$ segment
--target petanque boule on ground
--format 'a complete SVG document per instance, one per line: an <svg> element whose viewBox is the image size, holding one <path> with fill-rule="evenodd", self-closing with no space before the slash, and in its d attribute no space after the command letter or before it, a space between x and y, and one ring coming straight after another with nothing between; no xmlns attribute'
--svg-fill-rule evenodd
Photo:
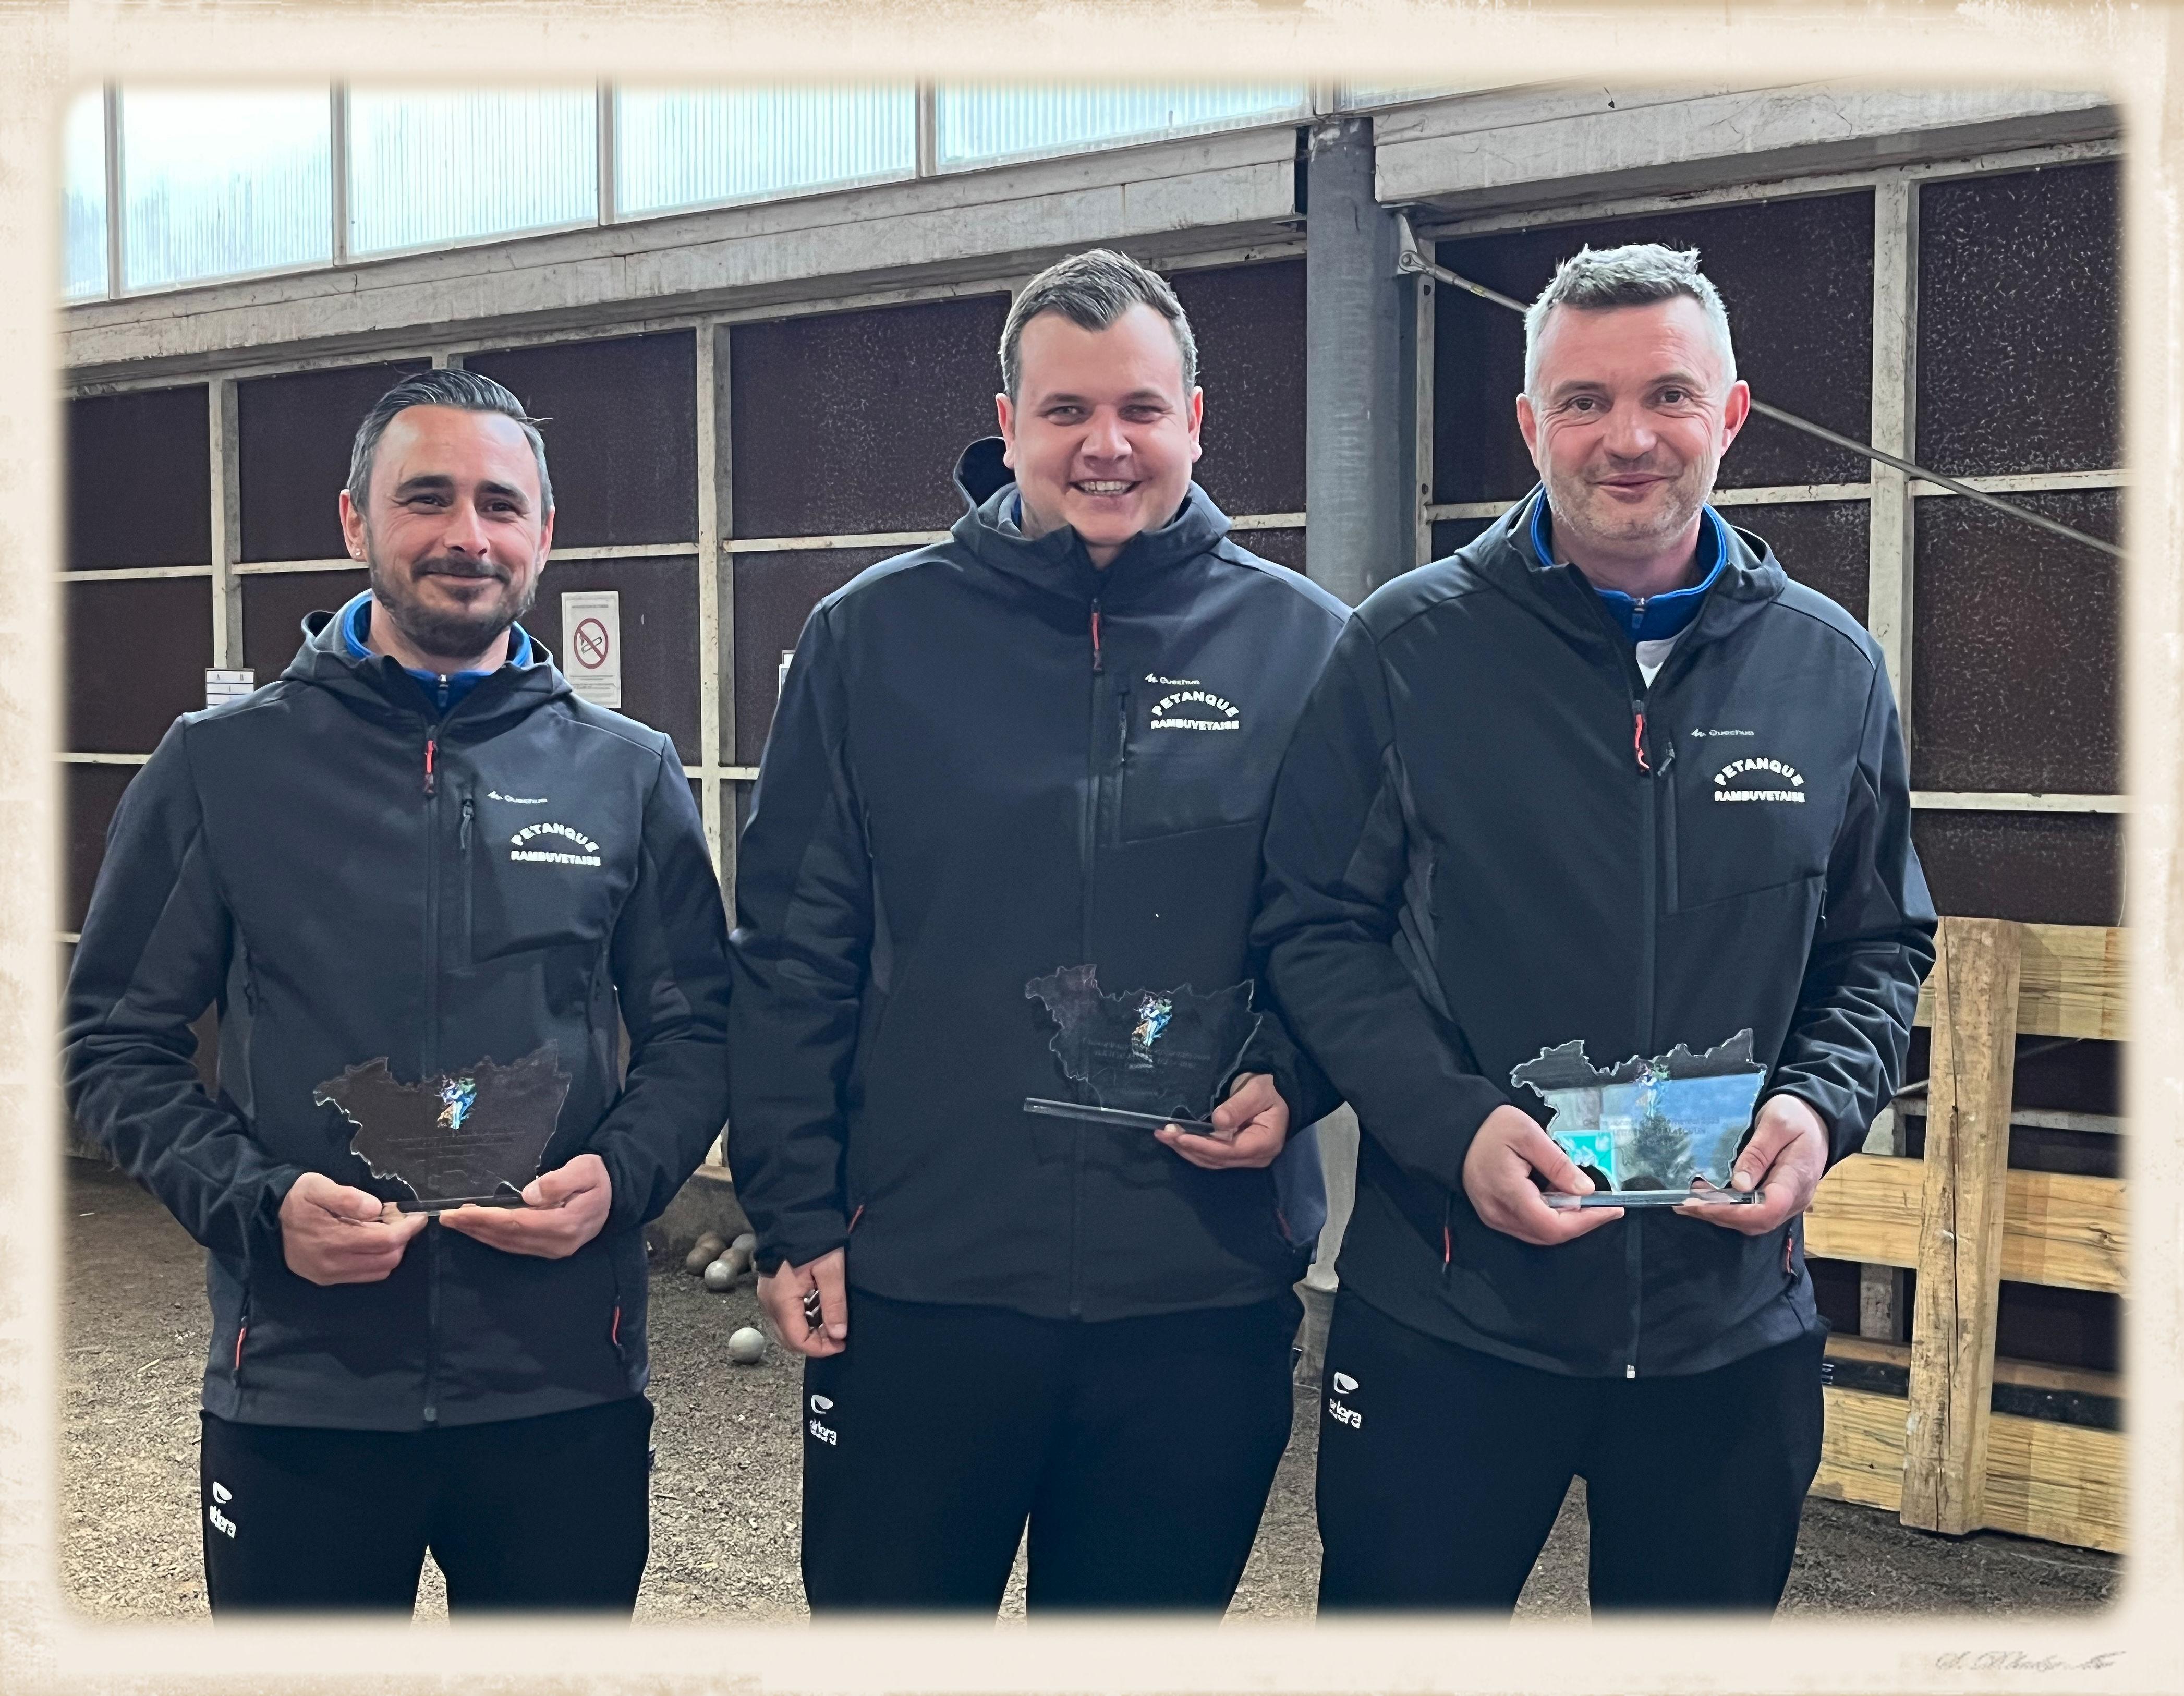
<svg viewBox="0 0 2184 1696"><path fill-rule="evenodd" d="M767 1342L764 1332L755 1327L744 1326L732 1333L727 1342L727 1351L730 1359L738 1364L755 1364L764 1358L767 1350Z"/></svg>
<svg viewBox="0 0 2184 1696"><path fill-rule="evenodd" d="M704 1269L703 1278L706 1289L716 1292L725 1292L733 1289L737 1282L738 1271L732 1261L725 1257L715 1259Z"/></svg>
<svg viewBox="0 0 2184 1696"><path fill-rule="evenodd" d="M754 1232L746 1231L737 1236L728 1246L732 1249L742 1251L748 1259L755 1258L757 1239Z"/></svg>

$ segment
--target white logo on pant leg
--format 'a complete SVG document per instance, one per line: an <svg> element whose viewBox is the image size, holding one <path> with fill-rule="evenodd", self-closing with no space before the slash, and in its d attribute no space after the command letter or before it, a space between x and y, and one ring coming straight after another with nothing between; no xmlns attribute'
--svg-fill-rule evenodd
<svg viewBox="0 0 2184 1696"><path fill-rule="evenodd" d="M225 1504L232 1499L231 1492L225 1486L215 1480L211 1485L211 1492L215 1502Z"/></svg>
<svg viewBox="0 0 2184 1696"><path fill-rule="evenodd" d="M1331 1384L1334 1393L1328 1397L1327 1406L1330 1414L1335 1420L1362 1431L1362 1414L1339 1399L1342 1396L1354 1393L1359 1386L1358 1381L1346 1373L1335 1371L1331 1374Z"/></svg>
<svg viewBox="0 0 2184 1696"><path fill-rule="evenodd" d="M218 1505L211 1505L208 1507L208 1519L213 1527L231 1540L237 1537L237 1527L235 1522L224 1515Z"/></svg>
<svg viewBox="0 0 2184 1696"><path fill-rule="evenodd" d="M825 1425L819 1416L832 1411L834 1401L822 1394L814 1393L809 1399L810 1409L815 1416L807 1420L807 1429L812 1437L831 1445L838 1444L838 1433L836 1430Z"/></svg>

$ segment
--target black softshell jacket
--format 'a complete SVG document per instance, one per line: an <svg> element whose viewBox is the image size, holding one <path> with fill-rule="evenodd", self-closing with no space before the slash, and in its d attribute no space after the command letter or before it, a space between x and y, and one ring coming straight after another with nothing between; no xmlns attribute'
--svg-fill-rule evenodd
<svg viewBox="0 0 2184 1696"><path fill-rule="evenodd" d="M206 1247L213 1330L203 1398L212 1414L248 1423L395 1431L537 1415L632 1396L646 1384L644 1221L661 1212L719 1130L726 1112L726 918L688 785L666 737L576 698L551 662L500 667L442 717L393 659L350 657L334 621L313 614L311 636L281 678L241 701L181 717L123 796L72 968L66 1009L65 1085L77 1120ZM612 1177L613 1208L600 1236L564 1260L510 1255L431 1224L384 1282L318 1287L285 1266L276 1213L295 1178L311 1169L390 1199L406 1194L349 1151L353 1127L313 1091L348 1068L384 1056L399 1082L524 1056L550 1040L571 1080L543 1168L594 1152ZM220 1007L219 1096L200 1087L189 1023L213 1002ZM619 1067L617 1013L630 1038L627 1078Z"/></svg>
<svg viewBox="0 0 2184 1696"><path fill-rule="evenodd" d="M1061 967L1094 963L1103 990L1226 987L1253 975L1248 946L1264 816L1294 718L1347 614L1332 596L1229 541L1228 522L1195 485L1178 516L1096 571L1071 529L1028 541L1001 527L1013 491L991 440L967 451L957 479L972 506L945 541L872 566L814 609L788 670L738 853L730 1162L766 1264L801 1264L846 1242L851 1284L899 1300L997 1305L1037 1316L1095 1320L1250 1303L1286 1290L1311 1246L1306 1225L1285 1222L1270 1171L1201 1171L1141 1131L1025 1114L1027 1096L1086 1099L1049 1048L1056 1028L1026 984ZM1244 1068L1272 1072L1299 1132L1336 1102L1270 1017ZM1316 1142L1296 1138L1296 1170L1318 1185Z"/></svg>
<svg viewBox="0 0 2184 1696"><path fill-rule="evenodd" d="M1770 1092L1795 1093L1819 1112L1837 1159L1854 1150L1900 1080L1919 985L1932 960L1933 909L1911 845L1905 762L1892 692L1875 643L1841 608L1787 577L1758 537L1733 532L1725 571L1649 689L1590 584L1572 567L1541 564L1530 550L1529 499L1457 555L1390 581L1357 610L1303 717L1284 765L1267 839L1268 890L1256 936L1291 1030L1357 1109L1363 1132L1356 1205L1338 1266L1346 1289L1416 1329L1533 1366L1583 1376L1708 1370L1819 1325L1796 1225L1758 1239L1663 1212L1637 1212L1562 1247L1534 1247L1482 1224L1461 1189L1462 1166L1480 1121L1506 1101L1545 1119L1546 1105L1509 1074L1546 1048L1580 1037L1594 1065L1713 1046L1750 1027Z"/></svg>

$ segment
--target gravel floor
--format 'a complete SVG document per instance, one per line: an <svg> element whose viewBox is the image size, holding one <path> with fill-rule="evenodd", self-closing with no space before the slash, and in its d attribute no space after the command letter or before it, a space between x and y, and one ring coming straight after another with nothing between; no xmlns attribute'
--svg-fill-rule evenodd
<svg viewBox="0 0 2184 1696"><path fill-rule="evenodd" d="M199 1250L153 1202L119 1176L91 1163L70 1162L62 1488L64 1590L81 1611L98 1618L203 1617L205 1610L197 1513L197 1399L208 1325ZM794 1619L804 1615L798 1572L799 1372L777 1350L757 1367L733 1367L724 1355L727 1333L757 1317L752 1289L712 1296L677 1265L655 1274L652 1312L655 1448L652 1556L638 1610L638 1619ZM2097 1609L2113 1595L2120 1571L2114 1558L1992 1532L1956 1540L1918 1533L1873 1510L1820 1500L1809 1503L1784 1610L1793 1613L2052 1612ZM1311 1497L1317 1396L1300 1391L1294 1434L1232 1614L1294 1618L1310 1614L1319 1559ZM1520 1615L1583 1615L1585 1534L1580 1484L1571 1497L1519 1604ZM445 1618L444 1595L428 1563L418 1616ZM1003 1615L1022 1614L1021 1566Z"/></svg>

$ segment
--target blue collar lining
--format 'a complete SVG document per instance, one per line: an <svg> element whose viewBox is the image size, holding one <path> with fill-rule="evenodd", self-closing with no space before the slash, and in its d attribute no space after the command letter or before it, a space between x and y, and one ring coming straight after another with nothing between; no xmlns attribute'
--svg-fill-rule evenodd
<svg viewBox="0 0 2184 1696"><path fill-rule="evenodd" d="M1616 589L1594 589L1618 627L1633 642L1663 640L1677 636L1696 618L1705 599L1726 566L1730 555L1726 523L1710 505L1702 509L1708 522L1701 527L1695 563L1704 574L1697 584L1639 600ZM1555 564L1548 503L1543 490L1536 501L1531 522L1531 538L1535 554L1542 566Z"/></svg>
<svg viewBox="0 0 2184 1696"><path fill-rule="evenodd" d="M490 673L488 669L471 669L443 675L431 671L405 667L402 669L419 684L434 711L448 711ZM351 658L364 660L376 657L368 645L369 620L372 598L368 589L354 596L336 616ZM506 664L521 667L533 663L533 643L519 622L512 628L510 650Z"/></svg>

